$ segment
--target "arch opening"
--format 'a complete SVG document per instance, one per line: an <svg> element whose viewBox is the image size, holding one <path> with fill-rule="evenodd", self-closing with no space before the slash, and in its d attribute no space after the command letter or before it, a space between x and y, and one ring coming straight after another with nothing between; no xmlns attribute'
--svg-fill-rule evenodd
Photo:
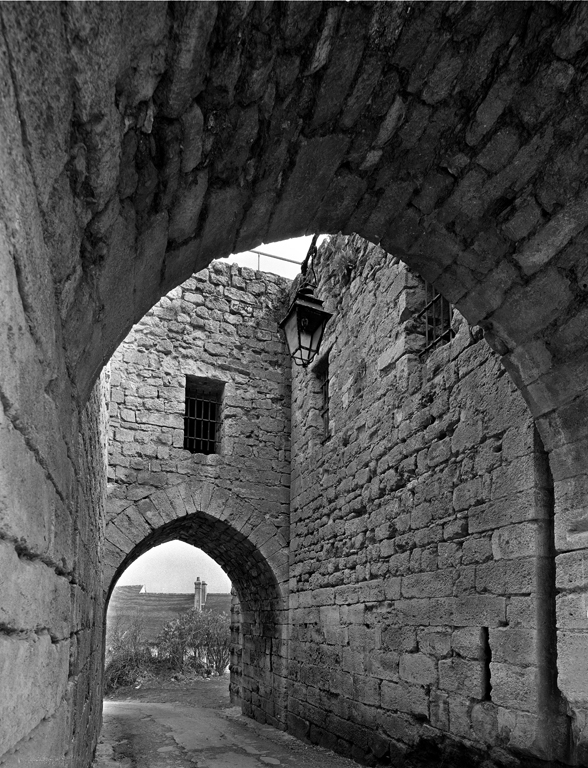
<svg viewBox="0 0 588 768"><path fill-rule="evenodd" d="M227 575L215 561L198 548L176 540L152 548L131 563L116 581L107 605L105 627L105 694L114 693L117 689L150 679L153 674L162 682L186 671L192 676L216 674L223 677L229 690L228 668L231 655L231 625L235 624L235 640L239 639L238 604ZM236 621L231 621L234 612Z"/></svg>
<svg viewBox="0 0 588 768"><path fill-rule="evenodd" d="M283 727L285 716L284 679L286 623L287 608L283 591L270 564L250 539L227 523L204 513L193 513L162 526L140 541L124 558L112 577L107 595L107 606L116 583L128 567L142 555L158 545L175 540L186 542L201 549L218 563L230 578L238 597L238 630L234 631L231 650L230 687L233 699L240 702L244 713L260 721Z"/></svg>

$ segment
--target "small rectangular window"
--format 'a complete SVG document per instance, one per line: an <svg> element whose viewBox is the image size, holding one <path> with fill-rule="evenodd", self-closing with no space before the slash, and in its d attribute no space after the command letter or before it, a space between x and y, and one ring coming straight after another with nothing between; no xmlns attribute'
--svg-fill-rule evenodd
<svg viewBox="0 0 588 768"><path fill-rule="evenodd" d="M184 431L184 448L192 453L210 454L219 453L220 431L220 421L223 387L223 383L195 376L186 376Z"/></svg>
<svg viewBox="0 0 588 768"><path fill-rule="evenodd" d="M323 431L323 439L326 440L331 436L330 429L329 407L330 405L329 382L329 374L328 357L324 357L313 369L319 383L320 391L320 399L319 408L322 421Z"/></svg>
<svg viewBox="0 0 588 768"><path fill-rule="evenodd" d="M432 284L425 282L425 288L426 294L425 305L421 311L417 314L416 318L423 318L424 322L425 345L421 354L451 340L454 335L452 327L452 318L453 312L451 304L436 290Z"/></svg>

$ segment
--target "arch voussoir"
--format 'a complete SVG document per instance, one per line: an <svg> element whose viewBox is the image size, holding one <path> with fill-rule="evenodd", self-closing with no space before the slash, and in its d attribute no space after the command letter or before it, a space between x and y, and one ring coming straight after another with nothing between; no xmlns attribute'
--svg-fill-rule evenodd
<svg viewBox="0 0 588 768"><path fill-rule="evenodd" d="M252 549L272 567L275 559L279 572L283 572L283 560L277 556L286 554L287 543L278 528L255 509L253 504L209 483L196 484L192 478L157 491L149 496L115 514L106 528L106 543L114 545L120 554L119 566L124 562L126 568L130 564L133 552L140 554L145 551L142 542L172 524L176 526L172 532L181 531L190 537L192 521L200 515L223 524L226 529L247 539ZM192 542L206 551L206 542ZM186 522L186 528L182 531L182 521ZM163 523L157 524L157 514ZM279 582L284 583L285 579L280 577ZM201 508L195 506L199 501ZM106 588L113 588L110 583Z"/></svg>

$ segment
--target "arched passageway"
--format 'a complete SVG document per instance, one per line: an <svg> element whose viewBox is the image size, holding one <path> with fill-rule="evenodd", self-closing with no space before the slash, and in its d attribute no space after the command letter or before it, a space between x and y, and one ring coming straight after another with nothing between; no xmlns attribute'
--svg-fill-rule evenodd
<svg viewBox="0 0 588 768"><path fill-rule="evenodd" d="M582 3L446 3L199 3L3 5L0 47L2 118L0 127L2 292L2 542L13 575L33 561L38 572L26 590L37 602L41 583L56 597L42 622L20 609L22 601L7 598L2 623L11 690L27 689L18 706L4 713L0 754L19 748L21 758L39 742L76 765L88 764L97 718L93 696L100 630L102 482L95 474L102 461L98 389L90 394L100 370L135 321L167 291L214 258L260 243L312 231L360 233L406 261L441 289L472 323L479 322L528 401L550 456L555 488L557 560L561 575L560 621L570 623L569 646L580 650L574 631L586 629L584 585L587 423L585 306L586 154L586 5ZM50 701L37 692L50 688Z"/></svg>
<svg viewBox="0 0 588 768"><path fill-rule="evenodd" d="M147 522L144 513L136 509L128 509L107 527L107 584L106 606L117 581L129 565L154 546L173 540L180 540L198 547L215 559L231 579L240 602L240 647L234 649L231 665L231 687L241 700L243 712L261 721L284 727L285 720L285 680L287 624L287 546L274 526L261 523L247 503L216 490L207 501L206 494L212 489L193 487L185 484L173 488L194 511L185 511L180 518L170 511L170 500L164 492L149 498L152 510ZM146 526L150 532L145 536Z"/></svg>

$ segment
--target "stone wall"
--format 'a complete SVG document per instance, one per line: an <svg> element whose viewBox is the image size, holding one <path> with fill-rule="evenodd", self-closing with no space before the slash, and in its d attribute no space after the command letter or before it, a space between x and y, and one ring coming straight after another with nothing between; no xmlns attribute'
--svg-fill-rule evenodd
<svg viewBox="0 0 588 768"><path fill-rule="evenodd" d="M3 586L0 613L0 680L3 693L0 705L0 765L8 767L34 764L42 754L47 766L83 766L91 760L101 721L102 627L101 563L99 557L102 539L106 465L106 405L104 381L100 380L80 418L77 437L56 428L48 453L37 452L33 435L11 406L1 422L0 470L3 480L0 489L0 580ZM24 466L28 477L25 485L19 478ZM70 460L80 456L77 466Z"/></svg>
<svg viewBox="0 0 588 768"><path fill-rule="evenodd" d="M451 754L453 739L473 748L463 759L468 766L489 756L500 763L501 749L567 760L567 722L555 681L555 590L552 486L544 451L522 398L477 329L454 316L455 339L421 357L423 324L414 315L424 304L423 283L382 250L356 238L347 241L339 235L319 251L319 294L336 314L327 327L323 351L329 358L329 437L324 438L319 383L315 370L296 369L293 384L293 451L290 596L291 618L289 725L299 735L362 760L398 759L402 756Z"/></svg>
<svg viewBox="0 0 588 768"><path fill-rule="evenodd" d="M62 87L49 108L61 114L55 122L45 110L36 110L36 120L43 123L41 142L19 107L19 89L13 74L23 60L12 60L7 39L23 19L3 19L0 40L0 281L2 296L0 303L0 679L0 764L5 767L43 764L46 768L89 766L100 726L101 652L102 624L101 541L105 484L104 425L105 415L102 387L97 383L89 398L80 398L65 355L62 322L54 280L69 274L79 222L72 215L57 238L54 233L65 223L48 203L49 190L67 188L67 153L51 128L66 124L65 91ZM46 58L42 77L34 80L46 93L54 71ZM24 60L31 64L27 52L20 48ZM43 26L41 7L36 20Z"/></svg>
<svg viewBox="0 0 588 768"><path fill-rule="evenodd" d="M279 725L284 723L283 672L288 565L290 450L290 389L285 348L277 323L283 312L290 281L216 261L161 300L133 330L114 355L111 364L109 479L105 556L107 564L105 587L108 591L122 572L141 552L172 538L179 538L203 549L217 560L230 577L239 596L241 608L240 649L234 648L232 688L241 696L245 712ZM223 382L219 452L213 454L191 453L184 448L185 383L187 374Z"/></svg>
<svg viewBox="0 0 588 768"><path fill-rule="evenodd" d="M580 725L584 698L576 659L588 658L586 515L588 427L586 304L586 75L586 3L238 3L182 3L0 4L0 51L0 216L2 466L1 537L7 556L37 567L18 606L3 594L2 642L9 689L19 691L18 702L2 720L0 751L19 745L43 722L41 755L54 753L83 766L93 743L96 723L71 741L76 684L63 661L51 681L43 657L21 663L32 628L17 612L22 603L38 607L46 583L77 585L88 600L67 610L68 627L88 624L100 599L100 499L85 499L78 424L100 370L132 326L160 297L214 257L308 231L354 231L379 242L442 286L472 323L480 322L532 409L550 456L555 485L559 643L570 652L560 656L560 683ZM48 707L38 697L44 680L56 697ZM59 610L51 608L46 624L59 623ZM53 530L64 532L55 545L45 537ZM68 712L63 729L54 717L58 711ZM68 699L61 711L57 703L66 687Z"/></svg>

